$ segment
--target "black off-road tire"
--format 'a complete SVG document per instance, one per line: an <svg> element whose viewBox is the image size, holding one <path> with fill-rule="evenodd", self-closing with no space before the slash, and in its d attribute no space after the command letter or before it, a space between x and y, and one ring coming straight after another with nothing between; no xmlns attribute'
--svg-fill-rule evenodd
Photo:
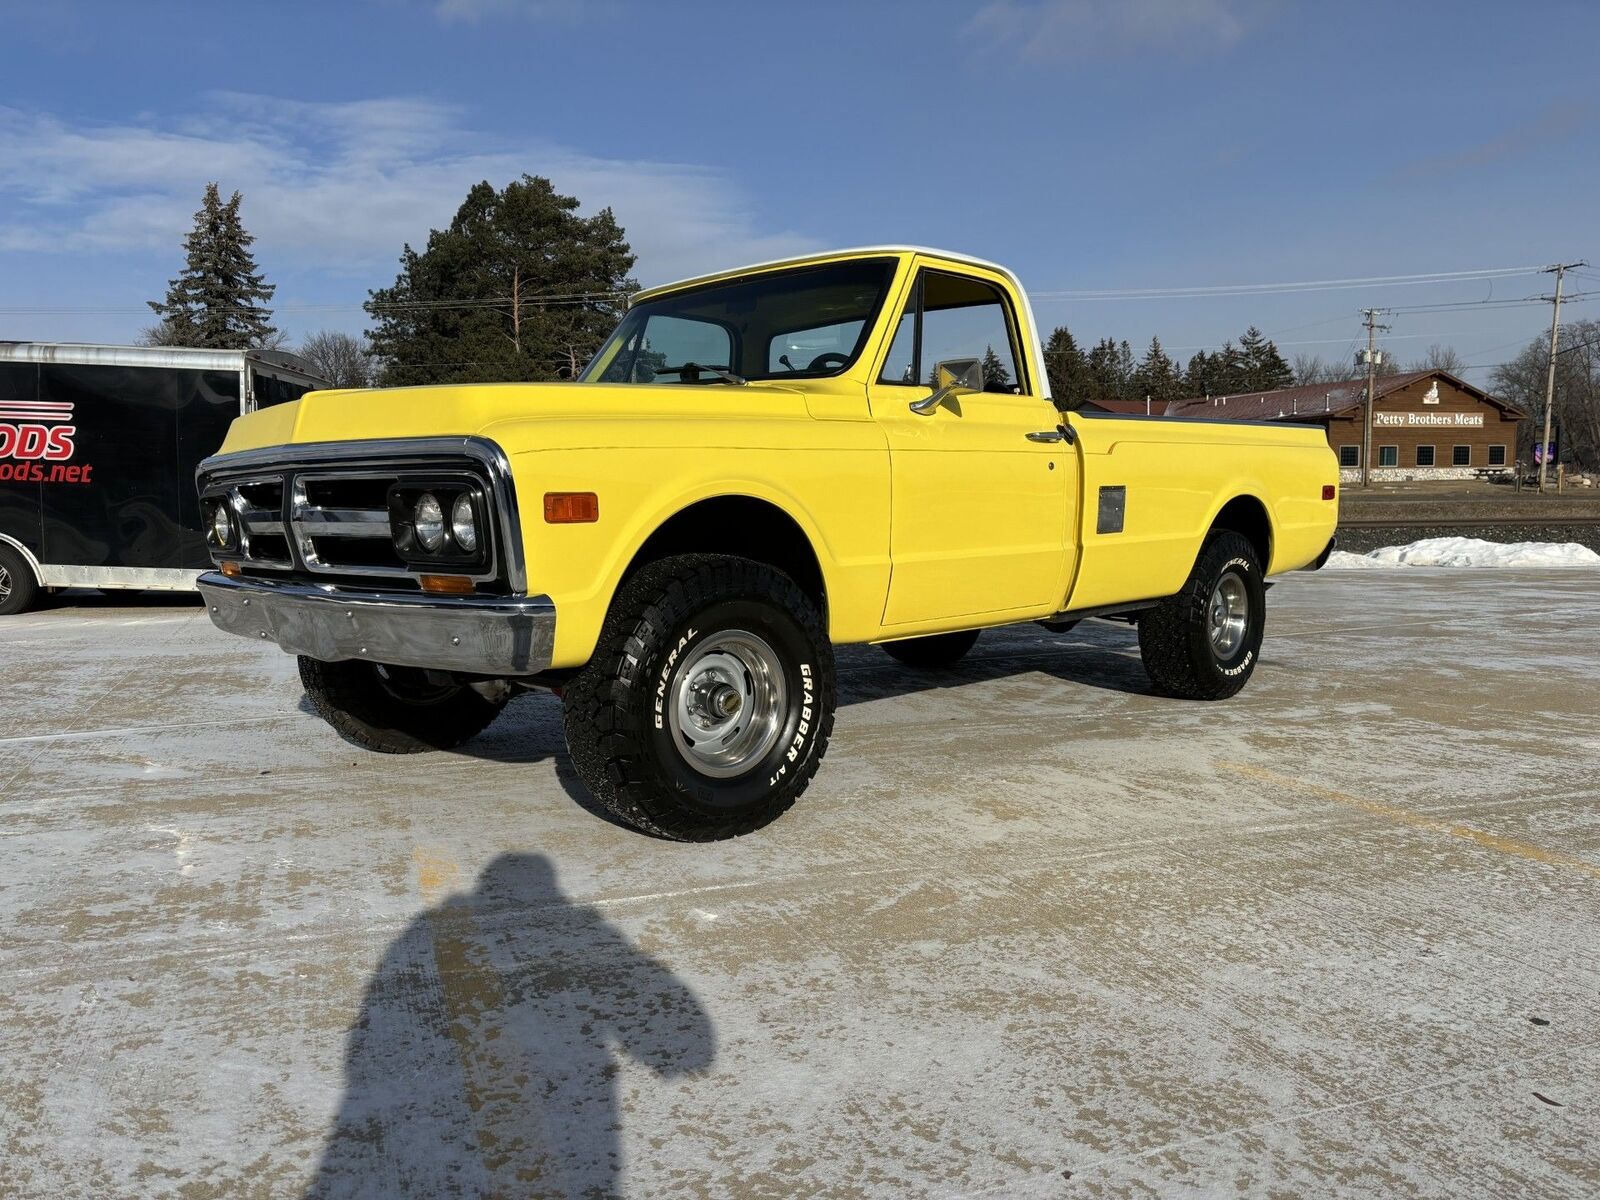
<svg viewBox="0 0 1600 1200"><path fill-rule="evenodd" d="M735 837L766 826L790 808L814 776L831 736L835 704L835 674L832 648L819 609L788 575L768 565L731 556L695 554L670 557L645 566L617 592L591 660L563 691L563 714L568 745L577 774L599 803L624 824L663 838L699 842ZM769 750L752 747L750 766L733 765L740 773L716 778L698 768L673 722L676 682L730 630L752 633L771 650L786 693L773 721L777 732Z"/></svg>
<svg viewBox="0 0 1600 1200"><path fill-rule="evenodd" d="M1139 614L1138 631L1141 658L1156 691L1176 698L1217 701L1235 695L1249 679L1259 659L1265 624L1265 591L1262 565L1252 544L1243 536L1227 529L1209 533L1183 591L1160 606ZM1248 604L1241 643L1224 657L1214 648L1209 626L1214 593L1225 575L1234 575L1242 584Z"/></svg>
<svg viewBox="0 0 1600 1200"><path fill-rule="evenodd" d="M326 662L300 655L297 665L306 694L315 711L346 740L379 753L403 754L456 748L487 728L501 712L505 703L491 701L467 685L432 685L415 669L358 661Z"/></svg>
<svg viewBox="0 0 1600 1200"><path fill-rule="evenodd" d="M899 640L882 644L881 648L897 661L916 668L927 669L947 668L959 662L975 645L979 636L978 629Z"/></svg>
<svg viewBox="0 0 1600 1200"><path fill-rule="evenodd" d="M0 616L16 615L28 611L36 603L40 590L38 581L26 559L12 546L0 542Z"/></svg>

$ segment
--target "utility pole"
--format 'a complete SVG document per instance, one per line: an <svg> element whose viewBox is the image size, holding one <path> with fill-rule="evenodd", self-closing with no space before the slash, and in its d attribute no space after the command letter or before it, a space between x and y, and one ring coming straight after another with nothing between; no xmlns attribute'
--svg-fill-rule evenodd
<svg viewBox="0 0 1600 1200"><path fill-rule="evenodd" d="M1562 296L1563 278L1566 270L1587 265L1584 260L1571 263L1556 264L1544 269L1543 273L1552 273L1556 275L1545 402L1543 436L1538 448L1539 454L1538 490L1542 494L1546 489L1546 479L1552 428L1553 398L1556 373L1556 358L1559 330L1559 316Z"/></svg>
<svg viewBox="0 0 1600 1200"><path fill-rule="evenodd" d="M1369 308L1362 311L1368 335L1366 358L1368 377L1364 410L1364 423L1362 453L1362 470L1361 487L1370 488L1373 416L1377 359L1375 348L1375 333L1380 330L1387 331L1390 326L1377 324L1376 318L1389 311L1385 309Z"/></svg>

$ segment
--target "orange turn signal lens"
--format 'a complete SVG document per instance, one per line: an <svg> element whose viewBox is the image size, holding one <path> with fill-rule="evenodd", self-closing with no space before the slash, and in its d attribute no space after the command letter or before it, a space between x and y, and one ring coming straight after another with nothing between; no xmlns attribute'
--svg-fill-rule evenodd
<svg viewBox="0 0 1600 1200"><path fill-rule="evenodd" d="M238 562L232 561L222 561L219 566L221 574L230 578L239 578L242 574L242 567Z"/></svg>
<svg viewBox="0 0 1600 1200"><path fill-rule="evenodd" d="M1322 500L1329 501L1336 499L1337 490L1335 485L1324 485L1322 488Z"/></svg>
<svg viewBox="0 0 1600 1200"><path fill-rule="evenodd" d="M472 579L467 576L424 574L419 577L422 591L434 594L457 595L469 595L474 593L475 585Z"/></svg>
<svg viewBox="0 0 1600 1200"><path fill-rule="evenodd" d="M598 495L590 492L552 492L544 494L544 512L546 523L590 523L598 521Z"/></svg>

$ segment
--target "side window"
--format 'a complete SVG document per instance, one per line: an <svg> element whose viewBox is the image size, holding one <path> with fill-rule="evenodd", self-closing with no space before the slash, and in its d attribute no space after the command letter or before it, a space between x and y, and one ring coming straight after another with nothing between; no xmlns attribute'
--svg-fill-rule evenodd
<svg viewBox="0 0 1600 1200"><path fill-rule="evenodd" d="M1020 378L1013 349L1005 302L999 290L979 280L927 271L923 285L920 376L925 383L934 379L938 363L956 360L978 360L982 365L983 389L990 392L1020 392Z"/></svg>
<svg viewBox="0 0 1600 1200"><path fill-rule="evenodd" d="M998 288L976 279L933 271L924 271L903 315L880 378L882 382L936 386L938 364L980 364L984 391L1019 394L1024 383L1019 367L1006 300Z"/></svg>
<svg viewBox="0 0 1600 1200"><path fill-rule="evenodd" d="M609 382L649 383L660 377L666 382L676 382L682 377L677 369L688 363L731 370L733 349L731 336L726 328L710 322L658 314L650 318L639 335L622 349L604 373L603 380Z"/></svg>

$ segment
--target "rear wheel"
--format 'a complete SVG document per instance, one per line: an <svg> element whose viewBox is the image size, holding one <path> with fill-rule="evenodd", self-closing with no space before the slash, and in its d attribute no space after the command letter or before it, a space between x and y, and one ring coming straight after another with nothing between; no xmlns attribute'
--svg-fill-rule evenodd
<svg viewBox="0 0 1600 1200"><path fill-rule="evenodd" d="M972 649L979 637L979 630L968 630L883 643L881 648L892 657L905 664L916 668L933 669L948 667L958 662Z"/></svg>
<svg viewBox="0 0 1600 1200"><path fill-rule="evenodd" d="M1257 663L1264 633L1265 595L1261 564L1252 543L1238 533L1222 529L1209 534L1183 591L1158 607L1140 614L1138 626L1141 657L1157 692L1188 699L1216 700L1233 696L1246 684Z"/></svg>
<svg viewBox="0 0 1600 1200"><path fill-rule="evenodd" d="M0 543L0 616L20 614L32 608L37 599L40 589L31 567L23 555L10 545Z"/></svg>
<svg viewBox="0 0 1600 1200"><path fill-rule="evenodd" d="M504 708L504 702L491 701L467 685L439 681L420 669L357 661L325 662L300 655L298 662L303 685L314 710L348 741L380 753L411 753L455 748L487 728Z"/></svg>
<svg viewBox="0 0 1600 1200"><path fill-rule="evenodd" d="M817 769L831 733L835 690L832 650L818 608L786 574L759 562L719 555L684 555L649 564L618 590L592 659L563 691L563 711L568 744L577 773L596 799L623 823L677 841L708 841L738 836L768 824L792 806Z"/></svg>

